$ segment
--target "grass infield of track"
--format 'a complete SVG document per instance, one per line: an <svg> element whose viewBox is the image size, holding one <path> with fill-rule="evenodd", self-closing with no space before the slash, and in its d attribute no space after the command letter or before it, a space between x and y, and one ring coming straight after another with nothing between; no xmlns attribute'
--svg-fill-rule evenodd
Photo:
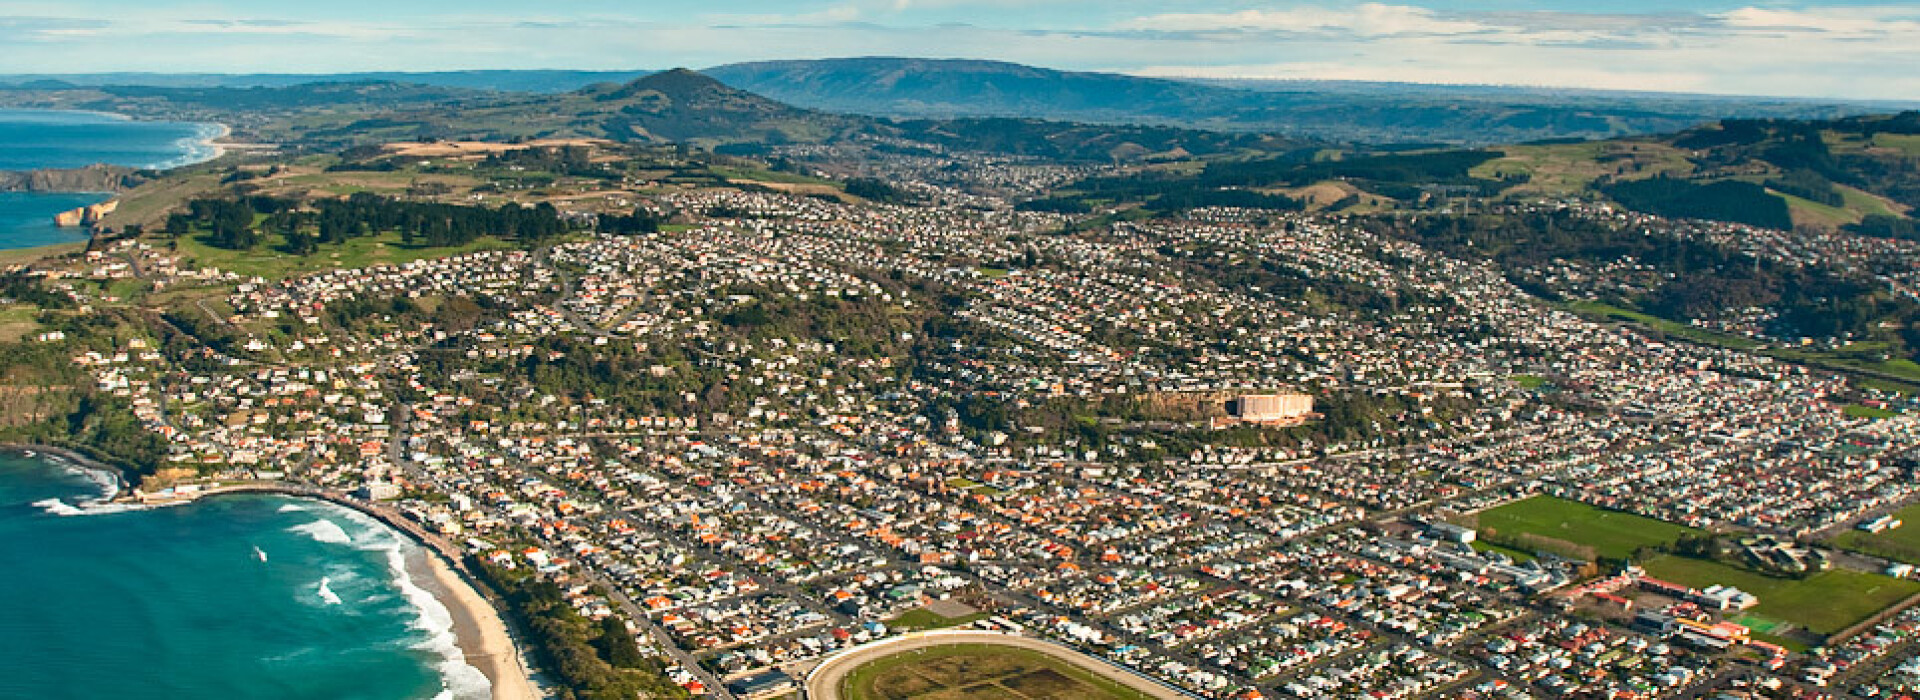
<svg viewBox="0 0 1920 700"><path fill-rule="evenodd" d="M989 698L1005 698L1039 700L1151 700L1148 696L1080 667L1033 650L983 644L958 644L910 651L883 658L857 668L844 679L840 689L843 700L985 700Z"/></svg>

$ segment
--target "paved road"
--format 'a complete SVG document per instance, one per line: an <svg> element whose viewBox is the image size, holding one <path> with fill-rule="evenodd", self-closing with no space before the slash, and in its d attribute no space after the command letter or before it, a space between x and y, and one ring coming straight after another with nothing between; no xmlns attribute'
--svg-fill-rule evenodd
<svg viewBox="0 0 1920 700"><path fill-rule="evenodd" d="M892 638L855 648L829 658L813 670L806 678L803 697L807 700L844 700L838 689L852 671L877 659L919 649L960 644L986 644L1013 647L1041 653L1095 673L1159 700L1192 700L1193 696L1180 692L1094 657L1051 643L1028 637L986 631L939 631Z"/></svg>

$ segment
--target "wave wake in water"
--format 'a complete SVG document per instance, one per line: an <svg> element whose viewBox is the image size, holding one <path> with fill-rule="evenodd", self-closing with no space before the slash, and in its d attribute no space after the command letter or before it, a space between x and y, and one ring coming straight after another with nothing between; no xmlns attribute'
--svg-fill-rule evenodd
<svg viewBox="0 0 1920 700"><path fill-rule="evenodd" d="M348 544L352 543L352 537L337 523L331 520L323 519L289 528L288 531L304 534L323 544Z"/></svg>
<svg viewBox="0 0 1920 700"><path fill-rule="evenodd" d="M338 605L342 604L342 599L330 588L331 578L322 576L317 589L317 594L323 603L329 605Z"/></svg>

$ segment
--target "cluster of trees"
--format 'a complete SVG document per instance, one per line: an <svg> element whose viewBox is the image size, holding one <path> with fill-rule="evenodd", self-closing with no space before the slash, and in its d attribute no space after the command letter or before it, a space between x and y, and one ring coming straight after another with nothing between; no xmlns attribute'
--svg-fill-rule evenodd
<svg viewBox="0 0 1920 700"><path fill-rule="evenodd" d="M1275 157L1246 160L1222 160L1211 162L1199 174L1175 174L1156 172L1089 178L1073 184L1073 194L1028 201L1020 205L1023 210L1082 214L1100 203L1143 201L1150 209L1163 212L1211 206L1297 211L1305 208L1302 202L1286 195L1263 192L1257 188L1299 187L1328 180L1344 180L1375 194L1415 202L1428 192L1454 190L1478 196L1492 196L1524 180L1523 176L1496 180L1472 177L1471 169L1504 154L1496 151L1445 151L1430 153L1357 155L1338 160L1321 160L1319 149L1297 149ZM1338 203L1342 207L1357 203L1357 197Z"/></svg>
<svg viewBox="0 0 1920 700"><path fill-rule="evenodd" d="M1495 193L1507 183L1472 178L1469 173L1472 168L1504 155L1499 151L1458 150L1428 153L1359 156L1335 160L1316 160L1316 154L1296 152L1280 158L1242 161L1221 161L1209 164L1200 178L1205 182L1217 186L1262 186L1276 184L1300 186L1331 179L1355 180L1381 184L1418 185L1468 185L1476 188L1491 187Z"/></svg>
<svg viewBox="0 0 1920 700"><path fill-rule="evenodd" d="M908 192L879 179L867 177L851 178L845 184L845 190L848 194L868 200L883 203L907 203L914 199Z"/></svg>
<svg viewBox="0 0 1920 700"><path fill-rule="evenodd" d="M665 676L662 664L642 653L618 616L608 617L596 622L579 615L564 599L561 589L552 582L527 573L506 570L475 559L471 562L491 584L505 595L514 618L528 631L544 667L560 680L557 696L563 700L624 700L640 696L660 700L689 697L688 693Z"/></svg>
<svg viewBox="0 0 1920 700"><path fill-rule="evenodd" d="M1765 186L1779 192L1829 206L1840 207L1845 205L1845 198L1832 181L1814 170L1799 169L1790 171L1766 180Z"/></svg>
<svg viewBox="0 0 1920 700"><path fill-rule="evenodd" d="M1866 236L1912 240L1920 240L1920 224L1909 218L1883 214L1866 215L1860 223L1847 226L1847 230Z"/></svg>
<svg viewBox="0 0 1920 700"><path fill-rule="evenodd" d="M570 228L552 205L544 202L530 208L513 203L494 208L403 201L367 193L357 193L343 200L322 200L316 203L317 243L335 243L354 237L388 231L399 231L404 242L432 247L465 245L483 236L518 239L528 243L537 243L565 233Z"/></svg>
<svg viewBox="0 0 1920 700"><path fill-rule="evenodd" d="M1110 162L1139 159L1148 155L1178 150L1195 155L1212 155L1277 146L1276 138L1247 133L1227 133L1148 125L1096 125L1013 118L968 118L947 120L905 120L887 124L890 135L958 150L1032 156L1059 161L1088 162Z"/></svg>
<svg viewBox="0 0 1920 700"><path fill-rule="evenodd" d="M0 433L0 440L61 445L119 465L135 477L152 474L166 464L168 441L139 423L129 400L93 389L85 373L70 361L76 349L110 349L116 345L115 336L127 321L111 311L81 316L49 315L41 317L44 328L64 332L67 340L59 343L0 343Z"/></svg>
<svg viewBox="0 0 1920 700"><path fill-rule="evenodd" d="M608 233L627 235L659 232L662 220L660 215L645 207L638 207L629 215L603 215L599 217L598 230Z"/></svg>
<svg viewBox="0 0 1920 700"><path fill-rule="evenodd" d="M559 146L540 146L514 149L491 154L484 161L485 166L498 167L516 166L529 170L585 177L597 177L607 173L592 162L592 148L579 145L563 145Z"/></svg>
<svg viewBox="0 0 1920 700"><path fill-rule="evenodd" d="M1603 264L1630 256L1662 273L1665 279L1645 295L1610 301L1675 321L1709 318L1730 308L1770 307L1779 313L1780 332L1817 337L1837 336L1874 337L1893 343L1893 354L1904 353L1904 347L1920 347L1920 333L1911 329L1920 319L1920 304L1887 293L1872 283L1820 267L1786 266L1707 242L1646 235L1639 230L1564 213L1535 212L1367 220L1384 234L1402 237L1460 258L1493 260L1521 285L1550 298L1553 291L1526 283L1525 272L1558 259ZM1881 325L1900 330L1883 331Z"/></svg>
<svg viewBox="0 0 1920 700"><path fill-rule="evenodd" d="M278 208L270 198L254 198L258 202L247 199L197 199L189 202L189 213L169 215L165 230L169 235L185 235L195 223L208 231L208 242L218 247L239 250L251 249L261 241L260 233L255 229L256 203Z"/></svg>
<svg viewBox="0 0 1920 700"><path fill-rule="evenodd" d="M404 244L431 247L463 246L483 236L517 239L532 244L560 235L570 228L551 204L543 203L530 208L511 203L495 208L404 201L369 193L357 193L345 199L318 200L308 209L300 209L297 202L263 196L195 199L189 203L188 212L169 216L165 230L172 235L184 235L197 226L208 231L205 240L213 246L236 250L249 250L263 243L269 234L279 234L285 242L284 253L311 255L322 245L343 243L349 239L392 231L400 232Z"/></svg>
<svg viewBox="0 0 1920 700"><path fill-rule="evenodd" d="M1673 141L1675 146L1696 152L1691 158L1705 169L1742 168L1762 161L1788 173L1766 183L1774 189L1829 205L1839 205L1829 192L1833 183L1849 186L1914 207L1920 207L1920 159L1898 148L1861 148L1835 153L1828 144L1836 140L1872 143L1880 134L1909 135L1920 132L1920 112L1907 112L1891 116L1864 116L1824 121L1762 120L1726 120L1717 125L1687 132ZM1829 181L1823 185L1807 174Z"/></svg>
<svg viewBox="0 0 1920 700"><path fill-rule="evenodd" d="M1737 181L1723 181L1703 184L1662 176L1648 179L1618 182L1600 187L1602 193L1630 209L1663 217L1701 219L1745 224L1773 229L1791 229L1793 224L1787 203L1758 185Z"/></svg>

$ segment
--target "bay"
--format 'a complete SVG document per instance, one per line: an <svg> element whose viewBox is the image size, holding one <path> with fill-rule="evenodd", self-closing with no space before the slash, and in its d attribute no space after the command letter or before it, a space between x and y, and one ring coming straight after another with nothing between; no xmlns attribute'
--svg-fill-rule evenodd
<svg viewBox="0 0 1920 700"><path fill-rule="evenodd" d="M42 459L0 452L0 560L9 572L0 578L0 697L64 698L381 699L485 696L485 688L449 691L441 674L451 642L445 622L423 612L402 560L419 554L419 547L373 519L333 504L275 496L218 497L178 506L133 511L90 503L104 491L100 476Z"/></svg>
<svg viewBox="0 0 1920 700"><path fill-rule="evenodd" d="M89 112L0 109L0 170L21 171L50 168L75 168L101 163L131 167L163 169L207 160L217 155L217 149L207 142L223 133L220 125L177 122L148 122ZM0 192L0 250L37 247L88 240L84 229L55 227L52 221L54 214L103 201L107 195L95 193L38 193Z"/></svg>

